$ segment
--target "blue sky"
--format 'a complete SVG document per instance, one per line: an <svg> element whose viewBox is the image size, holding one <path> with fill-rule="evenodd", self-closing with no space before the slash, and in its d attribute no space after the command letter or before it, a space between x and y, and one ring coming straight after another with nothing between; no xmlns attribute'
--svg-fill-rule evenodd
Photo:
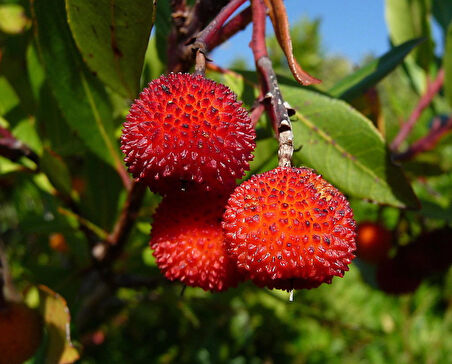
<svg viewBox="0 0 452 364"><path fill-rule="evenodd" d="M357 65L367 54L380 55L389 50L388 33L386 27L384 15L384 0L286 0L285 4L289 15L289 20L292 24L305 15L311 19L318 18L322 19L320 30L324 48L328 54L339 54L345 56ZM248 46L251 35L251 25L246 30L238 34L211 54L211 58L218 64L222 66L228 66L233 59L240 55L248 60L249 65L253 64L251 51ZM439 40L439 32L435 26L433 32L435 39ZM271 27L267 26L268 33L272 33Z"/></svg>

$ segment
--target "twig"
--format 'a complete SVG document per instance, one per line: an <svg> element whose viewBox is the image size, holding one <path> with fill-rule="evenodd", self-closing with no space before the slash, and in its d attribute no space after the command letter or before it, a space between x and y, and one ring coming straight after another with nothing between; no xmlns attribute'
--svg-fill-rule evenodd
<svg viewBox="0 0 452 364"><path fill-rule="evenodd" d="M220 45L240 31L245 29L251 21L252 16L251 7L249 6L234 17L220 29L216 36L211 41L207 46L208 50L210 51Z"/></svg>
<svg viewBox="0 0 452 364"><path fill-rule="evenodd" d="M232 0L224 7L223 7L216 17L211 21L203 31L199 33L193 41L193 48L200 49L205 52L212 49L212 45L219 41L221 31L223 26L227 20L246 0Z"/></svg>
<svg viewBox="0 0 452 364"><path fill-rule="evenodd" d="M394 159L400 161L408 160L423 152L433 149L442 137L448 132L452 130L452 115L443 126L440 119L435 119L429 133L425 136L419 139L415 142L404 152L394 156Z"/></svg>
<svg viewBox="0 0 452 364"><path fill-rule="evenodd" d="M173 11L172 15L173 21L173 29L168 40L168 58L167 71L172 72L187 72L193 63L193 48L186 45L193 43L194 36L203 29L210 22L212 15L217 14L223 6L227 5L228 0L197 0L195 4L191 9L185 6L185 1L173 1Z"/></svg>
<svg viewBox="0 0 452 364"><path fill-rule="evenodd" d="M0 127L0 155L4 156L14 162L22 157L26 157L34 162L38 165L39 159L36 153L32 151L29 147L19 140L14 137L9 130L3 127Z"/></svg>
<svg viewBox="0 0 452 364"><path fill-rule="evenodd" d="M252 0L252 7L253 31L252 40L250 44L254 57L257 69L259 73L261 86L265 104L268 113L272 121L275 132L278 138L279 146L278 154L279 166L283 166L290 167L293 153L293 136L291 124L286 106L282 97L274 70L266 48L265 37L266 8L262 0Z"/></svg>
<svg viewBox="0 0 452 364"><path fill-rule="evenodd" d="M205 29L201 32L189 43L193 43L192 48L196 56L195 74L205 75L206 66L206 55L214 39L218 39L218 35L226 20L247 0L233 0L224 7L221 10L215 18L209 23Z"/></svg>
<svg viewBox="0 0 452 364"><path fill-rule="evenodd" d="M104 240L108 238L108 233L104 230L81 216L77 213L75 212L59 206L57 210L60 214L76 219L78 223L86 229L92 234L93 234L99 238L99 239Z"/></svg>
<svg viewBox="0 0 452 364"><path fill-rule="evenodd" d="M256 98L255 104L252 109L250 115L251 120L253 127L254 129L260 118L265 110L265 107L262 101L263 101L262 98L258 98L257 100Z"/></svg>
<svg viewBox="0 0 452 364"><path fill-rule="evenodd" d="M415 124L420 117L424 109L428 107L432 101L434 97L440 90L443 84L445 74L444 69L440 69L436 78L434 81L428 84L426 92L422 96L406 122L402 126L399 132L392 142L390 146L392 151L397 151L401 144L406 138L410 133Z"/></svg>
<svg viewBox="0 0 452 364"><path fill-rule="evenodd" d="M99 261L107 263L111 263L121 252L128 238L130 231L131 231L137 215L142 203L146 189L146 185L140 182L135 181L132 186L131 190L129 192L120 215L115 225L111 234L102 242L93 247L93 251L92 251L95 258Z"/></svg>

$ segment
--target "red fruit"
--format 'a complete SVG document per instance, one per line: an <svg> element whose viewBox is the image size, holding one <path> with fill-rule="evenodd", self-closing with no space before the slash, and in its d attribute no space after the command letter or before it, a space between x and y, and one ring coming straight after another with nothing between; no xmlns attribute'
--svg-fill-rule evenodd
<svg viewBox="0 0 452 364"><path fill-rule="evenodd" d="M356 238L357 248L356 255L363 260L372 263L377 263L386 259L392 244L392 234L382 225L372 222L363 222L358 225Z"/></svg>
<svg viewBox="0 0 452 364"><path fill-rule="evenodd" d="M309 168L285 168L281 167L253 177L236 188L229 200L224 217L223 227L225 231L228 251L240 270L257 285L289 290L293 288L314 288L323 283L330 283L334 276L342 277L352 259L355 248L355 224L352 211L344 195Z"/></svg>
<svg viewBox="0 0 452 364"><path fill-rule="evenodd" d="M377 266L376 277L379 288L383 291L390 294L403 294L415 291L421 283L422 279L419 275L415 275L411 274L409 269L405 266L400 256L397 256L392 259L388 259L381 263Z"/></svg>
<svg viewBox="0 0 452 364"><path fill-rule="evenodd" d="M21 303L7 303L5 307L0 308L0 364L19 364L30 358L34 354L41 343L43 327L41 317L38 312Z"/></svg>
<svg viewBox="0 0 452 364"><path fill-rule="evenodd" d="M205 290L216 291L223 291L232 286L236 286L241 278L237 272L235 266L226 254L224 246L224 237L220 222L226 201L226 197L209 194L181 194L169 195L165 197L156 212L152 226L150 246L154 251L158 266L169 280L178 280L189 286L201 287Z"/></svg>
<svg viewBox="0 0 452 364"><path fill-rule="evenodd" d="M121 148L125 156L125 162L133 176L146 182L153 191L162 193L188 188L193 184L200 184L204 190L219 189L226 183L235 183L235 179L241 178L249 167L249 162L253 157L255 132L248 114L231 90L225 86L198 75L177 73L166 75L152 81L142 92L131 108L123 129L121 140Z"/></svg>

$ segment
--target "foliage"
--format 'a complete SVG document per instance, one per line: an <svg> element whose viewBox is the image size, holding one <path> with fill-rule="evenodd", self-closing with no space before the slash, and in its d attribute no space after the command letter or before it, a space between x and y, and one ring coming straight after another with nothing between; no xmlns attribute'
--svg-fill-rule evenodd
<svg viewBox="0 0 452 364"><path fill-rule="evenodd" d="M9 0L0 2L0 253L4 250L12 282L5 280L5 293L12 296L18 290L30 306L39 308L48 324L42 346L30 363L74 361L78 355L81 363L237 363L412 363L416 362L447 363L452 354L452 270L427 276L415 292L399 296L388 295L377 287L374 267L357 259L343 279L334 278L332 285L296 292L294 303L288 303L285 293L256 288L248 282L225 293L214 294L190 287L181 295L182 285L164 280L148 247L151 217L161 198L148 190L134 190L118 149L121 126L130 105L144 84L170 70L194 65L183 34L175 34L175 21L168 1L135 1ZM452 3L446 0L386 0L386 17L392 45L387 52L349 73L350 62L342 57L328 56L320 41L320 21L304 19L291 28L294 55L304 69L324 82L317 87L302 87L294 81L275 37L268 40L269 53L279 79L282 95L293 110L294 164L313 167L349 196L357 221L380 221L397 236L391 255L426 232L452 225ZM237 60L235 71L210 67L206 76L228 85L249 108L254 107L260 91L255 69ZM276 167L278 146L269 117L261 116L257 124L257 147L249 176ZM441 26L445 38L444 54L434 54L431 33L432 15ZM226 2L202 1L209 5L198 18L201 31ZM396 148L390 145L411 118L414 127ZM441 87L434 93L431 88L436 79ZM73 346L65 330L69 323Z"/></svg>

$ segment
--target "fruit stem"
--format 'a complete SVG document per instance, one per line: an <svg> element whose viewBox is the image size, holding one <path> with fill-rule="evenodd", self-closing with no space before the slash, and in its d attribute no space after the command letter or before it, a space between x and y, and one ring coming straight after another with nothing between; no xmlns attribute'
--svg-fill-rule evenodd
<svg viewBox="0 0 452 364"><path fill-rule="evenodd" d="M194 74L205 75L207 57L206 56L209 50L220 44L240 30L244 28L250 20L250 15L245 11L239 14L224 27L223 26L227 19L247 0L232 0L225 6L221 10L213 20L199 33L197 37L192 40L192 49L195 53L196 61Z"/></svg>
<svg viewBox="0 0 452 364"><path fill-rule="evenodd" d="M432 82L428 83L427 88L425 92L422 96L406 122L402 126L399 132L392 142L390 146L392 151L397 151L400 145L406 138L410 133L415 124L420 117L424 109L428 107L432 101L434 97L440 90L444 82L445 74L444 69L440 69L435 80Z"/></svg>
<svg viewBox="0 0 452 364"><path fill-rule="evenodd" d="M271 120L276 134L278 138L279 146L278 154L279 166L284 167L290 167L293 153L293 135L292 128L287 108L280 91L276 75L267 51L265 40L266 7L262 0L252 0L252 10L253 32L252 39L250 46L253 52L257 70L260 76L260 81L262 92L264 96L264 104Z"/></svg>

